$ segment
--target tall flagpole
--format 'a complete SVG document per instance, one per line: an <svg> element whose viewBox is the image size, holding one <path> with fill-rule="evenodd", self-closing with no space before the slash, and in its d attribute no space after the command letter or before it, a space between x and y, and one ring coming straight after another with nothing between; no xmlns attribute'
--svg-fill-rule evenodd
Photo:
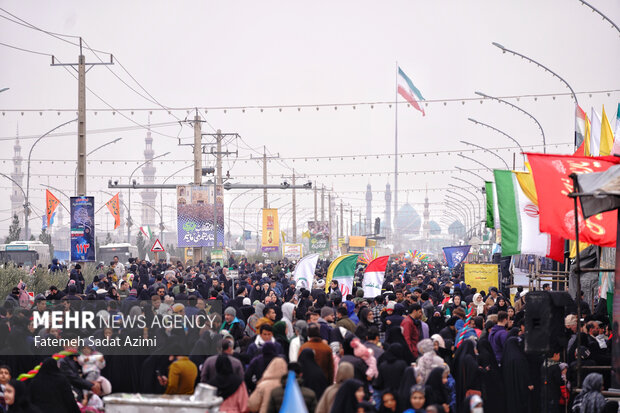
<svg viewBox="0 0 620 413"><path fill-rule="evenodd" d="M398 62L396 62L396 73L395 96L395 162L394 187L394 216L392 228L393 228L392 235L393 233L392 242L396 247L397 230L396 226L398 215L398 108Z"/></svg>

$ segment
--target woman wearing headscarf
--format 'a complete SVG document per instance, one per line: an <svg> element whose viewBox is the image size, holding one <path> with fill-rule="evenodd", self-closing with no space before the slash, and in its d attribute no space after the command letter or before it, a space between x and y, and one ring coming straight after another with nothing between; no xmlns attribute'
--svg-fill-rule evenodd
<svg viewBox="0 0 620 413"><path fill-rule="evenodd" d="M484 315L485 313L485 305L484 300L481 294L477 293L473 295L473 298L472 303L473 303L476 310L476 314L479 315Z"/></svg>
<svg viewBox="0 0 620 413"><path fill-rule="evenodd" d="M249 397L248 404L248 408L250 412L266 413L268 408L270 395L272 390L281 385L282 376L286 375L288 370L286 361L280 357L275 357L269 364L262 377L257 384L256 388Z"/></svg>
<svg viewBox="0 0 620 413"><path fill-rule="evenodd" d="M251 291L249 295L250 300L254 303L255 301L259 301L260 302L264 301L265 296L265 292L261 287L261 283L256 283L258 284L255 284Z"/></svg>
<svg viewBox="0 0 620 413"><path fill-rule="evenodd" d="M297 320L294 326L294 338L290 341L288 357L289 357L289 362L296 362L298 358L300 348L304 343L308 341L308 333L307 335L308 326L307 322L303 320Z"/></svg>
<svg viewBox="0 0 620 413"><path fill-rule="evenodd" d="M527 359L521 346L521 343L518 337L511 337L506 340L501 365L504 386L504 388L511 390L504 393L505 397L506 407L505 411L509 413L515 413L528 411L530 394L533 389L533 384L530 378Z"/></svg>
<svg viewBox="0 0 620 413"><path fill-rule="evenodd" d="M583 381L582 391L576 398L573 405L572 410L573 413L602 413L605 406L606 401L601 392L603 388L603 376L599 373L589 373Z"/></svg>
<svg viewBox="0 0 620 413"><path fill-rule="evenodd" d="M421 377L413 366L410 366L406 368L400 381L400 385L398 389L398 405L402 407L410 405L410 401L411 391L412 387L418 384L423 383Z"/></svg>
<svg viewBox="0 0 620 413"><path fill-rule="evenodd" d="M281 307L282 315L282 319L286 324L288 328L287 333L287 339L290 340L295 336L293 325L294 321L295 304L289 302L285 302Z"/></svg>
<svg viewBox="0 0 620 413"><path fill-rule="evenodd" d="M489 413L500 413L504 411L504 400L502 396L503 392L503 384L501 371L490 343L487 338L481 338L478 342L477 347L478 353L478 363L482 371L482 395L485 401L485 411Z"/></svg>
<svg viewBox="0 0 620 413"><path fill-rule="evenodd" d="M408 364L403 359L403 350L402 345L398 343L394 343L388 347L388 348L380 358L378 362L379 364L379 374L373 385L374 388L384 391L397 391L400 385L401 379Z"/></svg>
<svg viewBox="0 0 620 413"><path fill-rule="evenodd" d="M337 371L335 383L326 388L318 403L315 413L329 413L331 409L338 391L345 381L353 378L354 374L354 369L352 364L347 362L342 362Z"/></svg>
<svg viewBox="0 0 620 413"><path fill-rule="evenodd" d="M505 298L501 296L499 298L498 296L496 303L490 308L488 313L491 314L498 314L500 310L501 311L507 312L509 306Z"/></svg>
<svg viewBox="0 0 620 413"><path fill-rule="evenodd" d="M359 324L359 319L356 313L355 312L355 304L351 301L343 301L346 306L348 312L348 316L351 321L356 325Z"/></svg>
<svg viewBox="0 0 620 413"><path fill-rule="evenodd" d="M368 332L369 328L373 326L374 316L370 309L365 307L360 310L359 315L359 322L355 331L355 335L363 341L367 341Z"/></svg>
<svg viewBox="0 0 620 413"><path fill-rule="evenodd" d="M434 368L442 366L445 364L443 359L436 354L434 350L434 344L433 340L429 339L422 339L418 344L418 350L421 355L418 359L416 363L418 368L418 372L422 377L423 382L425 382L430 373Z"/></svg>
<svg viewBox="0 0 620 413"><path fill-rule="evenodd" d="M381 404L378 413L396 413L401 411L398 404L398 396L396 392L386 391L381 396Z"/></svg>
<svg viewBox="0 0 620 413"><path fill-rule="evenodd" d="M450 403L451 399L450 392L447 386L448 376L450 371L445 367L437 367L432 370L425 383L426 390L425 392L427 405L437 404L443 407L444 411L449 412L450 410Z"/></svg>
<svg viewBox="0 0 620 413"><path fill-rule="evenodd" d="M42 413L40 409L35 406L30 402L30 398L26 386L24 382L13 379L5 385L4 397L8 412L13 413Z"/></svg>
<svg viewBox="0 0 620 413"><path fill-rule="evenodd" d="M71 385L66 377L60 373L58 366L57 361L52 358L47 358L43 362L36 376L29 381L31 399L32 403L46 413L79 413L80 411L71 389Z"/></svg>
<svg viewBox="0 0 620 413"><path fill-rule="evenodd" d="M255 310L254 314L248 317L247 324L245 329L245 333L249 338L254 338L258 333L256 326L257 323L260 318L264 317L265 304L261 302L254 302L253 300Z"/></svg>
<svg viewBox="0 0 620 413"><path fill-rule="evenodd" d="M304 380L305 385L315 392L317 399L320 399L328 385L327 378L320 367L315 360L313 351L309 349L303 349L299 356L298 362L301 367L303 382Z"/></svg>
<svg viewBox="0 0 620 413"><path fill-rule="evenodd" d="M287 325L283 319L273 324L273 332L274 338L281 346L283 350L283 354L288 358L289 352L289 341L287 337Z"/></svg>
<svg viewBox="0 0 620 413"><path fill-rule="evenodd" d="M462 411L466 397L472 394L481 394L481 380L476 355L475 343L471 340L464 340L458 348L455 354L455 364L456 395L456 399L457 411Z"/></svg>
<svg viewBox="0 0 620 413"><path fill-rule="evenodd" d="M445 321L445 317L442 315L440 311L434 311L431 317L427 321L429 328L429 334L432 335L438 334L446 325Z"/></svg>
<svg viewBox="0 0 620 413"><path fill-rule="evenodd" d="M223 413L244 413L248 412L248 393L245 384L241 378L233 372L232 364L227 355L219 355L216 361L216 375L207 383L217 388L217 396L221 397L225 400L219 407L219 411Z"/></svg>
<svg viewBox="0 0 620 413"><path fill-rule="evenodd" d="M354 379L349 379L343 383L337 393L332 407L329 413L357 412L357 408L364 398L364 385L361 381Z"/></svg>

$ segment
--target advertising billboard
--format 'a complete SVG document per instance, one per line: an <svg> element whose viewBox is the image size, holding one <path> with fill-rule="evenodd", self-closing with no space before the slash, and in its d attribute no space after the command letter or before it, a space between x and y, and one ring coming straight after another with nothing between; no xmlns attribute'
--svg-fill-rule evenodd
<svg viewBox="0 0 620 413"><path fill-rule="evenodd" d="M177 185L177 221L178 247L207 247L222 246L224 241L224 212L222 195L218 193L217 202L217 211L214 207L214 190L213 186ZM216 244L214 230L214 220L217 212L217 242Z"/></svg>
<svg viewBox="0 0 620 413"><path fill-rule="evenodd" d="M71 261L76 262L84 262L95 261L95 242L94 197L83 196L83 197L70 197L71 232L70 253Z"/></svg>

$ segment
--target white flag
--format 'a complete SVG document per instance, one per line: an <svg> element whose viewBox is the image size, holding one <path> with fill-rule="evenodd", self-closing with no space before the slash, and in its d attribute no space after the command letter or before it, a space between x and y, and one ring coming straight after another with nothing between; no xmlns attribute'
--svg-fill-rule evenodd
<svg viewBox="0 0 620 413"><path fill-rule="evenodd" d="M296 288L305 288L309 290L312 288L312 283L314 279L315 271L319 256L319 254L309 254L311 255L304 256L297 264L294 271L293 276L296 282Z"/></svg>

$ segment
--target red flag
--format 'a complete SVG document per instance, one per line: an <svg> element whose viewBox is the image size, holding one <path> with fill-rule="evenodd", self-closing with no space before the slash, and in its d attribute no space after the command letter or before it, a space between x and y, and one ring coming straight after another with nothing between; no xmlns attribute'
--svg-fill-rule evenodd
<svg viewBox="0 0 620 413"><path fill-rule="evenodd" d="M119 199L119 195L118 193L112 197L106 204L106 205L115 220L114 230L115 229L120 225L120 216Z"/></svg>
<svg viewBox="0 0 620 413"><path fill-rule="evenodd" d="M547 255L545 256L556 261L562 263L564 262L564 252L565 242L563 238L559 236L553 234L549 234L550 238L550 247Z"/></svg>
<svg viewBox="0 0 620 413"><path fill-rule="evenodd" d="M540 231L555 235L567 239L575 240L575 229L574 200L567 195L573 191L573 183L569 175L573 173L579 174L605 171L612 165L620 163L620 158L611 156L601 157L588 157L569 155L554 155L534 153L527 153L529 162L533 173L539 203L540 219ZM578 205L580 241L606 247L616 247L617 210L595 215L584 221L580 203Z"/></svg>
<svg viewBox="0 0 620 413"><path fill-rule="evenodd" d="M50 221L55 210L60 203L58 199L48 190L46 190L46 209L47 225L49 228L50 222Z"/></svg>

